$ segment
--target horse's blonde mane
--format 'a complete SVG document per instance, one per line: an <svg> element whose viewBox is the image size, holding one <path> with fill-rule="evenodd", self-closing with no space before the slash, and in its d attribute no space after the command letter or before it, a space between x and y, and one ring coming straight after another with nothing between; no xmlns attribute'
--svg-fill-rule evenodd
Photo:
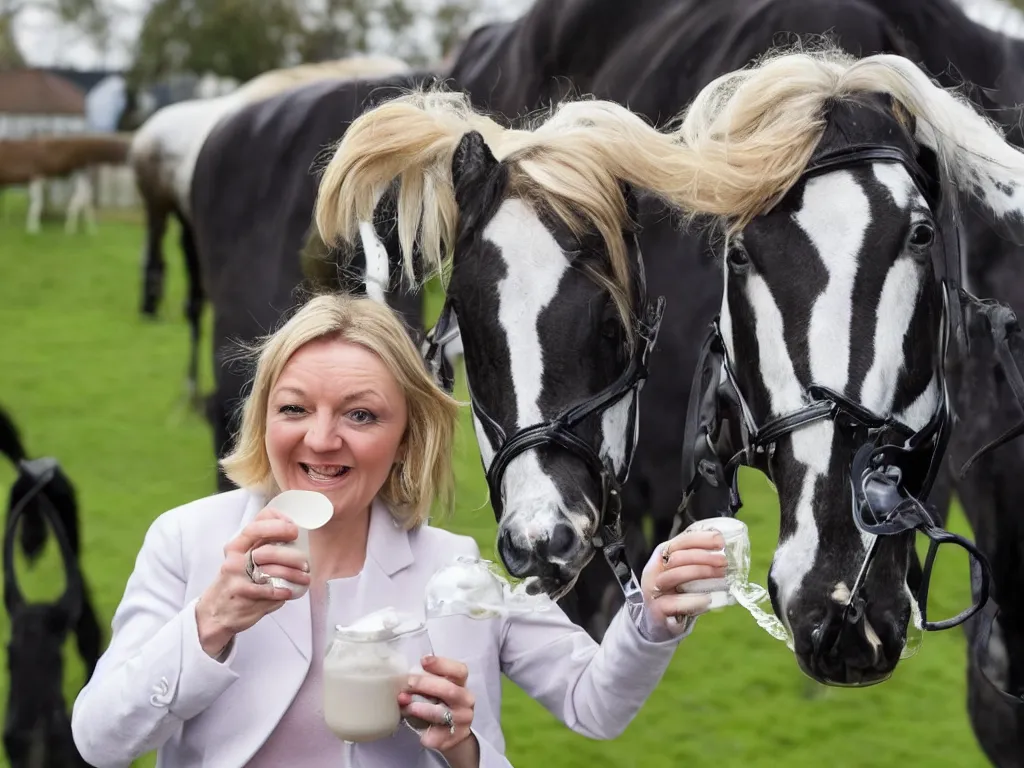
<svg viewBox="0 0 1024 768"><path fill-rule="evenodd" d="M459 217L450 170L454 151L465 132L479 131L496 157L508 165L513 194L546 204L577 232L596 229L606 241L611 261L613 295L624 319L628 316L629 265L622 231L628 217L620 181L656 194L686 216L709 215L722 218L732 232L773 207L799 180L823 134L828 101L879 92L891 94L900 107L915 118L917 139L935 151L947 179L961 189L972 190L999 216L1024 214L1024 155L1006 143L993 123L980 115L965 98L937 86L912 62L896 55L877 55L858 60L836 48L810 52L773 52L754 66L724 75L706 86L670 129L659 131L621 105L605 101L567 101L531 130L507 130L473 109L465 95L433 89L403 95L363 114L351 124L323 172L315 212L316 224L325 243L355 242L360 221L371 221L381 192L398 179L398 230L406 278L414 282L413 249L417 242L427 266L423 279L443 270L454 249Z"/></svg>
<svg viewBox="0 0 1024 768"><path fill-rule="evenodd" d="M345 58L304 64L264 72L241 85L232 94L248 102L260 101L288 89L315 81L329 79L350 79L383 76L410 71L408 64L400 59L384 56L354 55Z"/></svg>
<svg viewBox="0 0 1024 768"><path fill-rule="evenodd" d="M679 206L694 211L727 217L737 229L776 204L800 178L824 131L828 101L884 92L895 98L897 119L909 113L916 127L916 140L936 152L945 180L961 190L972 192L998 217L1021 214L1024 209L1024 154L1008 143L994 121L983 116L963 95L936 85L920 68L902 56L883 54L857 59L835 48L812 52L772 54L753 67L724 75L704 87L684 113L675 134L680 150L700 172L688 193L671 199Z"/></svg>

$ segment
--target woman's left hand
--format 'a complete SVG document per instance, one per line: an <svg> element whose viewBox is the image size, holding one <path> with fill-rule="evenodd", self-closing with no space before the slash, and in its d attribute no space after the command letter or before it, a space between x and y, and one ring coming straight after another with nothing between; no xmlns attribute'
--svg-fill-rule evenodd
<svg viewBox="0 0 1024 768"><path fill-rule="evenodd" d="M436 656L427 656L422 659L423 674L411 674L408 687L399 694L399 702L403 715L415 717L432 724L421 736L421 743L424 747L440 751L453 766L476 766L479 762L479 745L470 729L474 716L475 699L473 693L465 687L468 676L468 667L461 662ZM437 704L412 700L415 693L441 702Z"/></svg>

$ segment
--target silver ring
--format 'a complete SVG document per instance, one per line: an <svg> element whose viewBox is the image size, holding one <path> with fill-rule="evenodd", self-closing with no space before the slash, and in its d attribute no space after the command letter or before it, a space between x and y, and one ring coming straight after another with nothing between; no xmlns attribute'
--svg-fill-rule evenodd
<svg viewBox="0 0 1024 768"><path fill-rule="evenodd" d="M253 556L253 550L251 549L247 552L245 570L250 580L255 584L261 585L267 583L268 577L265 573L260 570L259 566L255 564Z"/></svg>
<svg viewBox="0 0 1024 768"><path fill-rule="evenodd" d="M442 721L444 725L448 726L450 735L454 735L456 730L454 723L453 715L451 711L446 709L443 716Z"/></svg>

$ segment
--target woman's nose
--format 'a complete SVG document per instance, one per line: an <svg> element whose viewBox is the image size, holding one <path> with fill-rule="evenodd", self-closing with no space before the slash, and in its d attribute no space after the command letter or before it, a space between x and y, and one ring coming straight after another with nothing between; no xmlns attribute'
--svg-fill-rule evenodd
<svg viewBox="0 0 1024 768"><path fill-rule="evenodd" d="M342 446L341 435L333 418L326 417L318 417L307 432L305 438L306 445L314 451L323 452L336 450Z"/></svg>

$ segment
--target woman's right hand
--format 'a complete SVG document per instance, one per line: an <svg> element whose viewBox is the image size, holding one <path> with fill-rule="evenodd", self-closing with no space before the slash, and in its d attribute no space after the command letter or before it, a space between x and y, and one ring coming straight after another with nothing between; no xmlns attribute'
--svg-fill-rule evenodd
<svg viewBox="0 0 1024 768"><path fill-rule="evenodd" d="M224 549L225 558L215 581L203 592L196 606L196 619L201 647L210 656L217 659L235 635L253 626L264 616L280 608L293 594L291 590L268 583L255 584L246 571L248 553L252 548L254 563L269 577L278 577L298 585L310 585L309 565L303 552L277 543L294 541L298 535L298 528L290 519L268 507L256 515Z"/></svg>

